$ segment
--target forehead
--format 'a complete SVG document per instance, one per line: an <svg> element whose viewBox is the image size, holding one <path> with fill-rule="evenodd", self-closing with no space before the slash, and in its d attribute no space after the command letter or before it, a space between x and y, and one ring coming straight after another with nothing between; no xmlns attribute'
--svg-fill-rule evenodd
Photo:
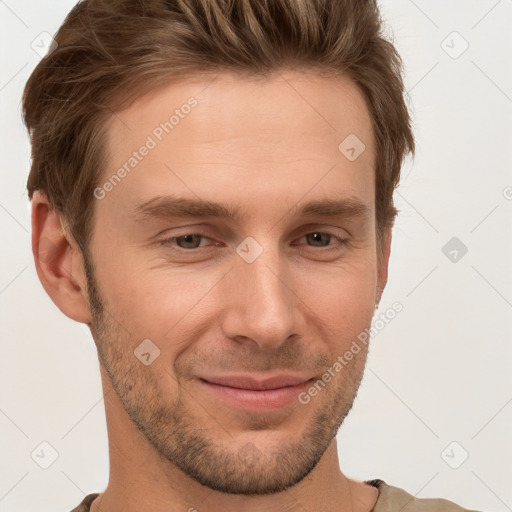
<svg viewBox="0 0 512 512"><path fill-rule="evenodd" d="M124 166L123 179L114 186L108 198L122 204L139 204L159 195L182 193L186 195L218 200L222 195L231 201L237 196L243 204L261 193L270 198L283 192L296 200L314 187L332 196L338 190L369 200L373 193L373 182L375 150L371 119L364 99L356 84L344 76L325 78L310 72L287 71L266 79L241 77L231 73L197 77L163 85L142 96L128 107L112 116L108 130L107 148L109 157L104 182Z"/></svg>
<svg viewBox="0 0 512 512"><path fill-rule="evenodd" d="M338 138L350 132L359 136L368 145L373 145L370 115L361 92L356 84L348 76L323 77L311 71L284 71L265 78L254 78L228 73L193 75L188 78L162 85L141 96L126 109L113 115L110 124L109 147L113 155L119 141L138 143L139 132L150 133L156 128L155 121L162 122L169 121L173 113L179 117L179 122L173 126L173 137L177 134L177 124L193 125L194 137L202 142L218 143L223 138L231 138L252 132L258 139L277 144L289 133L293 135L303 134L308 139L319 138L328 133ZM193 107L193 116L175 111L188 110L186 106L191 97L197 100L197 107ZM191 117L187 123L182 122L187 117ZM280 133L282 138L275 138Z"/></svg>

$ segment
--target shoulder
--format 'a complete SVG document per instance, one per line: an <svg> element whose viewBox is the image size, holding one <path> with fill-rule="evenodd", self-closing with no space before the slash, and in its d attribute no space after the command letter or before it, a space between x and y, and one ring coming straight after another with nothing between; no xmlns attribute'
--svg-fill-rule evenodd
<svg viewBox="0 0 512 512"><path fill-rule="evenodd" d="M100 494L98 493L94 493L86 496L83 500L78 506L71 510L71 512L88 512L90 511L90 507L95 498Z"/></svg>
<svg viewBox="0 0 512 512"><path fill-rule="evenodd" d="M364 482L375 487L379 490L379 496L371 512L396 512L398 509L401 512L480 512L464 508L451 501L440 498L418 498L414 496L402 489L389 485L381 479L376 479Z"/></svg>

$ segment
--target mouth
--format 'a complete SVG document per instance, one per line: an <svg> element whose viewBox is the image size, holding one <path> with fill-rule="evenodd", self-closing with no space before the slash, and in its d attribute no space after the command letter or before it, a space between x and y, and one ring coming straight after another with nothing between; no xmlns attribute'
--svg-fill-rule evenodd
<svg viewBox="0 0 512 512"><path fill-rule="evenodd" d="M231 406L251 412L271 412L280 410L297 400L298 394L305 389L314 381L314 377L301 376L282 374L263 379L259 379L253 375L244 375L216 376L201 377L198 380L206 392L210 393L217 399Z"/></svg>

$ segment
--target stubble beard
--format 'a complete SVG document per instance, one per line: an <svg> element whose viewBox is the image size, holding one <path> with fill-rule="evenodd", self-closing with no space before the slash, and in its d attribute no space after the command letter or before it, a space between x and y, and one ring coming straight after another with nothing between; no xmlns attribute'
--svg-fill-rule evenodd
<svg viewBox="0 0 512 512"><path fill-rule="evenodd" d="M315 406L317 400L324 400L323 407L312 416L299 439L293 442L286 441L290 436L283 435L281 441L272 445L258 446L258 442L239 442L235 439L220 440L211 433L220 431L212 415L206 414L201 422L186 406L195 401L179 382L176 397L171 401L162 393L151 367L144 366L134 355L126 332L109 313L108 307L100 295L93 268L88 259L84 258L92 320L90 328L98 350L99 358L121 403L133 423L152 445L160 457L199 483L213 490L229 494L250 495L265 495L283 491L300 482L316 467L350 410L357 395L366 360L366 352L353 360L354 364L343 369L344 375L334 379L308 404L294 404L298 410L297 419L303 417L301 408Z"/></svg>

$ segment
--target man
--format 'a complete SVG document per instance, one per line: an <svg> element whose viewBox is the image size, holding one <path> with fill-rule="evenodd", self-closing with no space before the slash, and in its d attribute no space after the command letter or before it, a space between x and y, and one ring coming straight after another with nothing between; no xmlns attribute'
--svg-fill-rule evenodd
<svg viewBox="0 0 512 512"><path fill-rule="evenodd" d="M31 135L33 164L27 186L32 203L33 246L38 277L55 304L69 317L90 327L100 358L109 439L110 479L105 492L89 494L74 511L243 511L304 510L378 512L392 510L465 511L450 501L420 499L379 479L360 482L348 478L340 471L335 433L352 407L364 370L369 344L360 335L367 330L386 283L394 215L393 197L403 157L415 147L404 99L400 60L393 46L382 37L377 3L369 0L168 1L84 0L71 11L57 35L55 48L37 67L26 85L23 101L24 118Z"/></svg>

